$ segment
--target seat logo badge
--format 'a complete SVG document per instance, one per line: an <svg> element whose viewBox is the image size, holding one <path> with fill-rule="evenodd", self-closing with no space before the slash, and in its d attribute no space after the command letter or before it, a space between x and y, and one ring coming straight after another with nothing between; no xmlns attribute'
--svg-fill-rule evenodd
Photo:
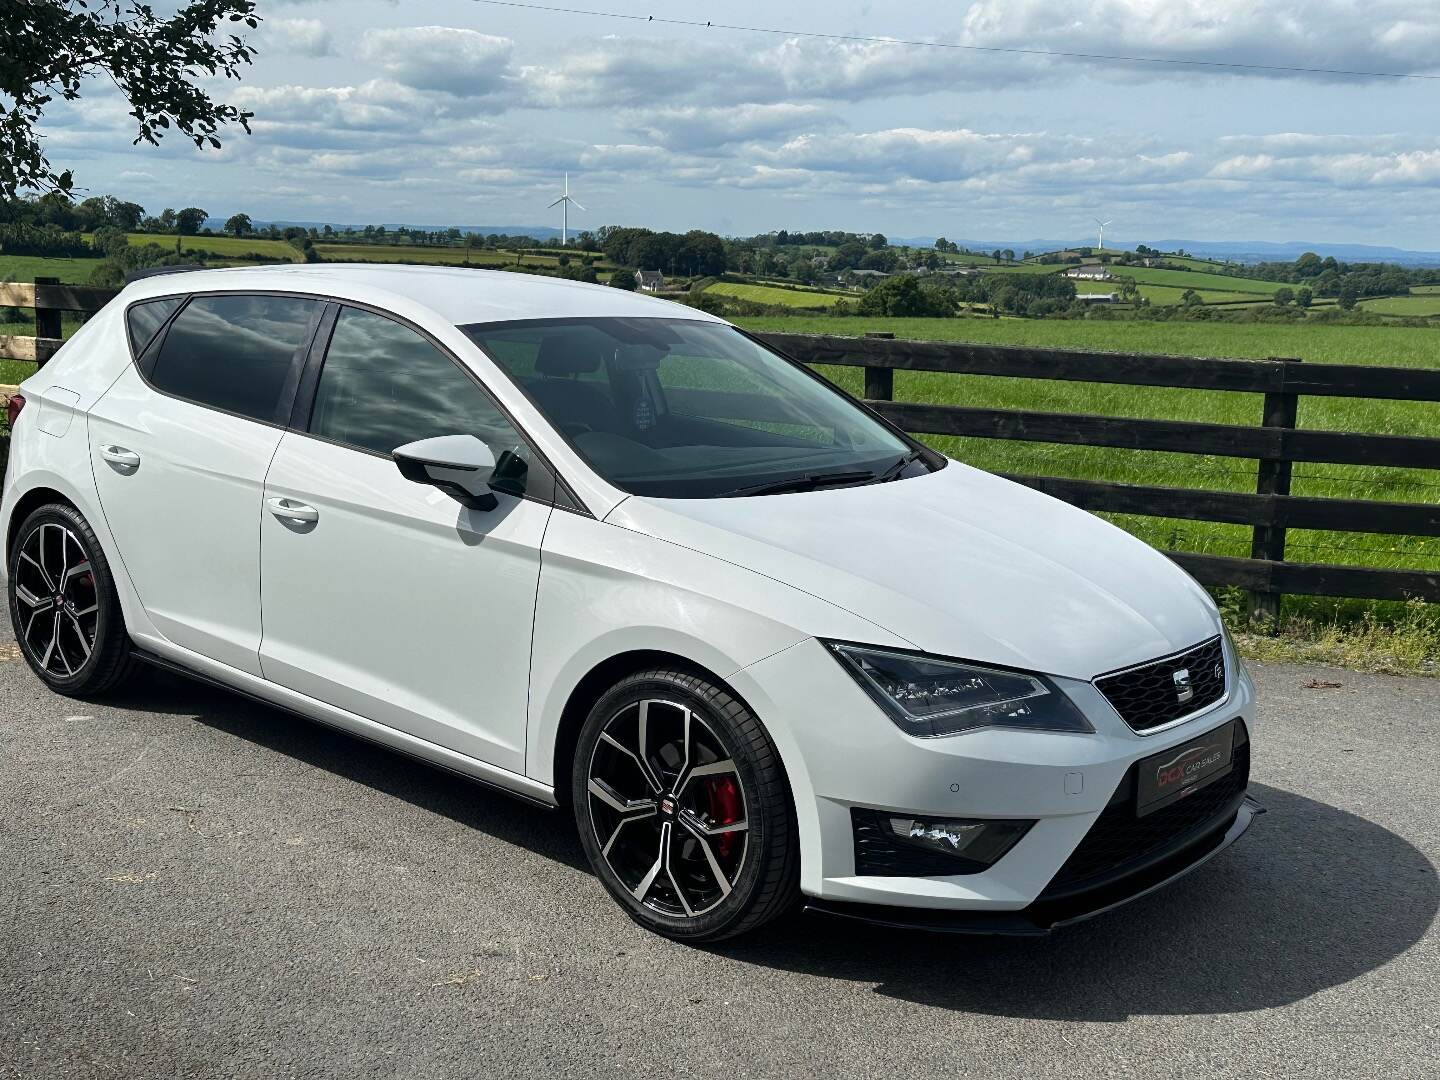
<svg viewBox="0 0 1440 1080"><path fill-rule="evenodd" d="M667 816L674 816L676 808L673 799L667 796L661 799L660 804L661 813Z"/></svg>
<svg viewBox="0 0 1440 1080"><path fill-rule="evenodd" d="M1176 695L1178 703L1185 704L1192 700L1194 696L1194 689L1191 679L1191 675L1188 669L1180 669L1174 673L1173 678Z"/></svg>

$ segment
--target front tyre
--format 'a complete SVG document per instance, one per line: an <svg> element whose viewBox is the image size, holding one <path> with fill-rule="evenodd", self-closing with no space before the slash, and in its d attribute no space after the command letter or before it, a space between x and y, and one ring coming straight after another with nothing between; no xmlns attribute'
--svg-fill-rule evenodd
<svg viewBox="0 0 1440 1080"><path fill-rule="evenodd" d="M757 717L730 694L702 677L676 670L651 670L628 676L597 701L580 732L572 775L572 797L581 839L594 870L608 891L642 926L669 937L692 942L713 941L745 933L787 910L798 897L799 845L791 794L779 756Z"/></svg>
<svg viewBox="0 0 1440 1080"><path fill-rule="evenodd" d="M111 689L127 675L132 665L130 645L109 565L90 525L72 506L56 503L38 508L22 522L8 557L8 602L16 639L29 666L53 691L67 696L89 697Z"/></svg>

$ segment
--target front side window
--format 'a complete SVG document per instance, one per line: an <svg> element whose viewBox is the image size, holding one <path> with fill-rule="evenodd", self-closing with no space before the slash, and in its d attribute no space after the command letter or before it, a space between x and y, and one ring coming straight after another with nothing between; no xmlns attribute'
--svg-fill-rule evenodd
<svg viewBox="0 0 1440 1080"><path fill-rule="evenodd" d="M725 324L679 319L592 318L481 324L461 328L509 374L600 476L629 493L668 498L722 497L868 482L893 476L914 453L911 446L836 390Z"/></svg>
<svg viewBox="0 0 1440 1080"><path fill-rule="evenodd" d="M490 447L498 463L491 486L518 496L525 494L534 454L504 414L476 382L440 350L417 332L388 318L359 309L343 308L338 316L318 382L309 429L315 436L383 455L413 441L444 435L473 434Z"/></svg>
<svg viewBox="0 0 1440 1080"><path fill-rule="evenodd" d="M193 298L171 324L149 376L151 383L163 392L203 405L269 423L281 422L280 409L288 381L310 339L312 322L321 306L317 301L295 297L252 295L203 295Z"/></svg>

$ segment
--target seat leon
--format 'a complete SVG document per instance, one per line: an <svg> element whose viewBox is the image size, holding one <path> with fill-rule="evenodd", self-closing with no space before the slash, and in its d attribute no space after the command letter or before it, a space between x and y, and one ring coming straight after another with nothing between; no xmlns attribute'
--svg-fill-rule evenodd
<svg viewBox="0 0 1440 1080"><path fill-rule="evenodd" d="M23 385L11 405L13 435L2 505L10 615L24 659L54 692L83 697L105 693L140 661L190 673L573 815L598 881L644 927L692 942L741 934L799 903L848 917L960 930L1037 934L1147 892L1202 863L1243 833L1257 809L1246 794L1255 709L1252 686L1206 593L1162 555L1096 517L925 448L815 373L720 319L655 298L546 278L440 268L291 266L163 274L132 283Z"/></svg>

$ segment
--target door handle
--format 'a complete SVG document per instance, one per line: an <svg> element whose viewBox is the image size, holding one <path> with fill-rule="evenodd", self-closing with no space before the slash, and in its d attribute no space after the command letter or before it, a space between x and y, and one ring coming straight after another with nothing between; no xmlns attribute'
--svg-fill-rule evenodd
<svg viewBox="0 0 1440 1080"><path fill-rule="evenodd" d="M318 522L319 513L314 507L286 498L271 498L266 501L270 511L275 517L287 521L308 524Z"/></svg>
<svg viewBox="0 0 1440 1080"><path fill-rule="evenodd" d="M130 469L138 469L141 459L137 453L116 445L106 445L101 448L101 455L104 460L119 467Z"/></svg>

